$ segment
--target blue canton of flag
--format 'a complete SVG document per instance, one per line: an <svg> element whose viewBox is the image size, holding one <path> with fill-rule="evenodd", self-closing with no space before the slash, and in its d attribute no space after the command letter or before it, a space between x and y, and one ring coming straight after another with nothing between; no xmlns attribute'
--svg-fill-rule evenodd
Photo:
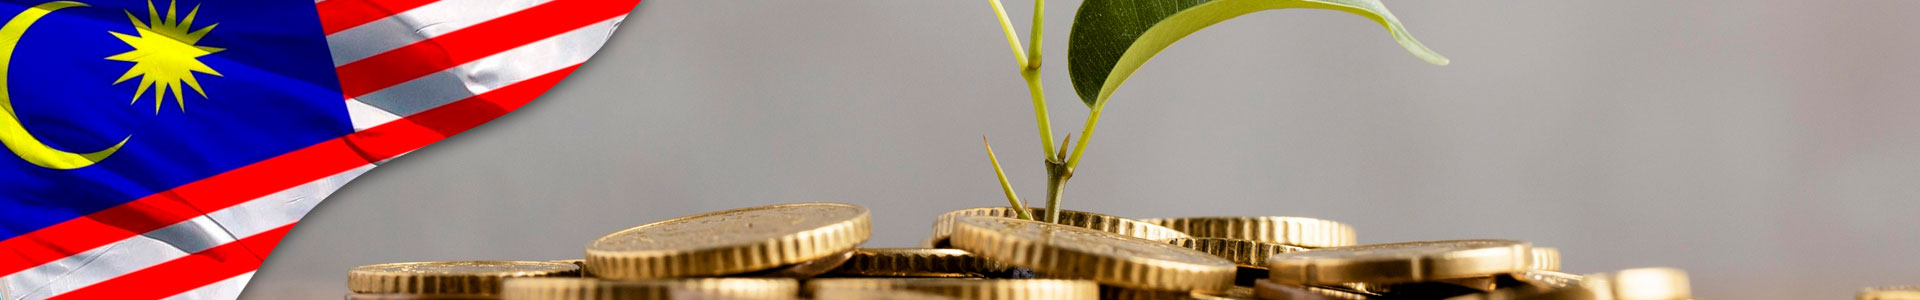
<svg viewBox="0 0 1920 300"><path fill-rule="evenodd" d="M197 3L85 0L81 2L10 1L0 6L0 16L14 16L0 32L1 75L0 104L6 104L11 117L0 117L0 137L11 152L0 156L0 179L11 183L0 189L0 239L8 238L173 188L179 185L352 132L314 6L308 1L211 0ZM76 162L47 162L97 152Z"/></svg>
<svg viewBox="0 0 1920 300"><path fill-rule="evenodd" d="M303 216L338 188L384 161L473 128L524 105L559 82L593 55L639 0L0 0L0 115L0 241L0 300L43 299L229 299L237 297L265 258Z"/></svg>

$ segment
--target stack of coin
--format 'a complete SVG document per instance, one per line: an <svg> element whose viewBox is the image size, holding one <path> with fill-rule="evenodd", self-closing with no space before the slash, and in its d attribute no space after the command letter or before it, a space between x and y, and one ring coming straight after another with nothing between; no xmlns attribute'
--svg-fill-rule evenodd
<svg viewBox="0 0 1920 300"><path fill-rule="evenodd" d="M348 300L411 299L604 300L685 299L951 300L1094 299L1248 300L1253 299L1594 299L1607 300L1686 299L1690 296L1685 273L1674 269L1633 269L1580 276L1560 272L1559 251L1510 240L1464 240L1358 245L1352 227L1334 221L1294 217L1217 217L1134 219L1086 212L1063 211L1059 223L1017 219L1018 212L1006 207L973 208L945 213L935 219L933 234L923 248L860 248L871 235L870 211L857 205L838 203L801 203L735 209L659 221L608 234L586 244L584 259L533 261L460 261L377 264L350 270ZM1861 292L1860 299L1906 299L1912 288L1881 288Z"/></svg>

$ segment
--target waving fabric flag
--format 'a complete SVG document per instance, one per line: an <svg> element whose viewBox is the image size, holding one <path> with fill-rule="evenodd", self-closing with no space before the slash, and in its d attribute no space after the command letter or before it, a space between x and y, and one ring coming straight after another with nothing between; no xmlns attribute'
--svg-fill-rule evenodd
<svg viewBox="0 0 1920 300"><path fill-rule="evenodd" d="M477 126L517 108L555 85L596 51L639 0L31 0L0 0L0 91L0 138L8 152L0 155L0 292L7 299L235 299L254 271L299 218L340 186L384 161Z"/></svg>

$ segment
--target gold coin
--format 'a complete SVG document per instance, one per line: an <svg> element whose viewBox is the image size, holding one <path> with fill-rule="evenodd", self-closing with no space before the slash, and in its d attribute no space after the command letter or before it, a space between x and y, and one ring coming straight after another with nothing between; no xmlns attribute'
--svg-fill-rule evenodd
<svg viewBox="0 0 1920 300"><path fill-rule="evenodd" d="M774 268L774 269L731 275L735 277L777 277L803 279L825 274L843 265L853 256L854 251L846 251L823 258L808 261L797 264Z"/></svg>
<svg viewBox="0 0 1920 300"><path fill-rule="evenodd" d="M1890 286L1888 287L1877 287L1864 289L1856 297L1857 300L1920 300L1920 286Z"/></svg>
<svg viewBox="0 0 1920 300"><path fill-rule="evenodd" d="M1157 241L1166 241L1189 236L1176 230L1136 220L1103 214L1068 210L1061 210L1058 224L1086 228ZM952 230L953 223L959 218L969 216L988 216L1010 218L1017 218L1015 210L1009 207L984 207L952 211L938 216L935 220L932 239L924 244L928 247L949 247L946 241ZM1045 208L1029 208L1029 214L1037 219L1044 213Z"/></svg>
<svg viewBox="0 0 1920 300"><path fill-rule="evenodd" d="M1177 238L1168 242L1176 245L1225 258L1243 267L1267 269L1266 259L1276 254L1307 250L1307 248L1267 242L1218 238Z"/></svg>
<svg viewBox="0 0 1920 300"><path fill-rule="evenodd" d="M1105 300L1196 300L1194 292L1186 291L1146 290L1134 289L1112 286L1103 285L1099 287L1100 299Z"/></svg>
<svg viewBox="0 0 1920 300"><path fill-rule="evenodd" d="M1332 288L1291 286L1277 283L1270 280L1257 280L1254 289L1257 296L1262 299L1275 300L1364 300L1375 299L1376 297L1363 292Z"/></svg>
<svg viewBox="0 0 1920 300"><path fill-rule="evenodd" d="M1560 272L1536 270L1528 270L1517 273L1511 274L1514 279L1533 285L1551 288L1556 288L1581 285L1582 280L1582 276Z"/></svg>
<svg viewBox="0 0 1920 300"><path fill-rule="evenodd" d="M817 291L811 299L816 300L960 300L960 298L951 297L914 291L902 290L874 290L852 289L831 289L824 291Z"/></svg>
<svg viewBox="0 0 1920 300"><path fill-rule="evenodd" d="M567 263L528 261L435 261L380 264L361 266L348 270L348 289L355 293L386 294L472 295L491 295L497 293L503 280L510 278L533 277L579 277L580 267Z"/></svg>
<svg viewBox="0 0 1920 300"><path fill-rule="evenodd" d="M1278 283L1292 285L1334 285L1346 283L1385 284L1482 277L1525 271L1528 265L1530 245L1524 242L1505 240L1457 240L1448 241L1410 242L1326 248L1278 254L1268 259L1272 280Z"/></svg>
<svg viewBox="0 0 1920 300"><path fill-rule="evenodd" d="M834 278L809 280L807 288L822 299L854 291L909 291L967 300L1008 300L1099 299L1098 285L1091 281L1052 279L973 279L951 278Z"/></svg>
<svg viewBox="0 0 1920 300"><path fill-rule="evenodd" d="M427 295L405 294L372 294L350 293L344 298L347 300L495 300L500 299L496 296L486 295Z"/></svg>
<svg viewBox="0 0 1920 300"><path fill-rule="evenodd" d="M1240 286L1236 285L1225 292L1193 292L1195 298L1203 300L1251 300L1260 299L1257 295L1255 288L1251 286Z"/></svg>
<svg viewBox="0 0 1920 300"><path fill-rule="evenodd" d="M1064 225L997 217L973 216L958 219L953 226L952 242L956 247L986 258L1033 270L1051 277L1090 279L1103 284L1144 290L1224 291L1232 286L1236 267L1231 261L1204 253L1161 242L1124 236L1103 231Z"/></svg>
<svg viewBox="0 0 1920 300"><path fill-rule="evenodd" d="M1592 290L1581 286L1553 287L1527 286L1523 287L1497 290L1488 293L1470 294L1447 298L1445 300L1611 300L1606 298L1602 298Z"/></svg>
<svg viewBox="0 0 1920 300"><path fill-rule="evenodd" d="M1389 298L1443 298L1468 294L1482 293L1498 289L1499 278L1494 276L1484 277L1463 278L1455 279L1441 279L1430 281L1383 284L1365 283L1352 283L1338 285L1350 290L1363 292Z"/></svg>
<svg viewBox="0 0 1920 300"><path fill-rule="evenodd" d="M653 279L629 281L617 281L587 278L527 278L507 281L504 286L501 299L506 300L644 300L667 299L734 299L747 300L774 299L785 300L797 298L799 293L798 280L786 278L710 278L688 279Z"/></svg>
<svg viewBox="0 0 1920 300"><path fill-rule="evenodd" d="M1002 277L1013 268L1009 265L989 260L958 249L888 248L862 248L854 251L851 258L837 269L829 272L834 275L847 276L914 277Z"/></svg>
<svg viewBox="0 0 1920 300"><path fill-rule="evenodd" d="M1173 218L1145 219L1140 221L1156 224L1182 232L1195 237L1206 237L1269 242L1311 248L1347 246L1357 244L1354 229L1342 223L1326 220L1296 217L1194 217L1192 218Z"/></svg>
<svg viewBox="0 0 1920 300"><path fill-rule="evenodd" d="M1554 248L1544 247L1535 247L1531 249L1530 269L1534 270L1553 271L1561 271L1561 259L1558 250Z"/></svg>
<svg viewBox="0 0 1920 300"><path fill-rule="evenodd" d="M585 271L586 270L585 259L563 259L561 260L548 260L548 262L556 262L573 264L581 269L580 276L588 276Z"/></svg>
<svg viewBox="0 0 1920 300"><path fill-rule="evenodd" d="M1134 289L1102 285L1100 289L1100 299L1105 300L1254 300L1259 299L1251 287L1235 286L1224 292L1163 291Z"/></svg>
<svg viewBox="0 0 1920 300"><path fill-rule="evenodd" d="M1589 274L1583 276L1582 286L1594 290L1597 298L1619 300L1678 300L1691 298L1688 275L1682 270L1671 268L1635 268L1609 273Z"/></svg>
<svg viewBox="0 0 1920 300"><path fill-rule="evenodd" d="M604 236L590 243L585 250L588 268L594 276L620 280L726 275L766 270L824 258L853 249L871 236L870 211L857 205L837 203L799 203L736 209L677 218L634 227Z"/></svg>

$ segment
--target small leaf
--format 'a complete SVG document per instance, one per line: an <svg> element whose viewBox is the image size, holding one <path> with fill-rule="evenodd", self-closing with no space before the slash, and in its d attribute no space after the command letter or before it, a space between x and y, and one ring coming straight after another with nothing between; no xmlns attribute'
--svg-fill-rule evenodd
<svg viewBox="0 0 1920 300"><path fill-rule="evenodd" d="M1077 93L1089 107L1099 108L1125 80L1153 56L1180 39L1210 25L1258 11L1294 8L1326 9L1347 12L1369 18L1384 26L1399 44L1416 56L1432 64L1445 65L1449 60L1430 50L1413 38L1379 0L1088 0L1078 9L1069 40L1070 75Z"/></svg>
<svg viewBox="0 0 1920 300"><path fill-rule="evenodd" d="M1005 174L992 149L986 138L982 136L983 144L989 157L999 182L1010 205L1016 212L1019 219L1032 220L1034 219L1027 213L1027 209L1022 200L1019 199Z"/></svg>

